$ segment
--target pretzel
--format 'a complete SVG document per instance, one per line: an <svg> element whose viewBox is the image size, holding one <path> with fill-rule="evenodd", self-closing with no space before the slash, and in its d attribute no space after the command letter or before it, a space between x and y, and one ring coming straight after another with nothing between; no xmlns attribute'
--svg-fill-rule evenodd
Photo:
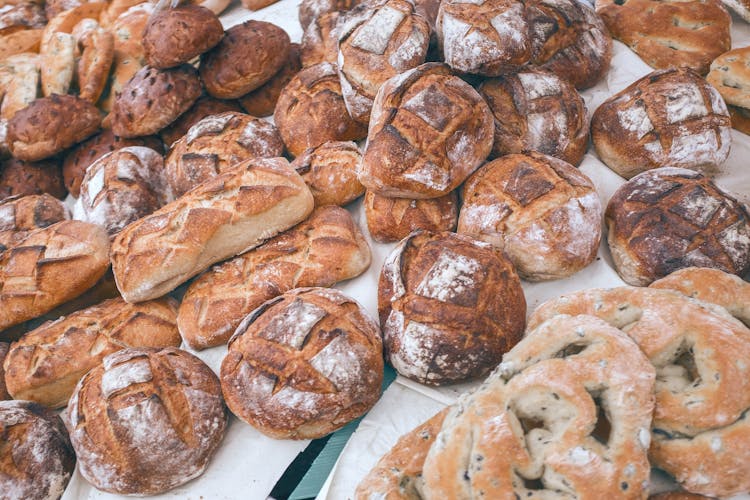
<svg viewBox="0 0 750 500"><path fill-rule="evenodd" d="M650 456L653 465L673 475L683 488L691 492L713 496L725 496L750 489L750 419L746 416L750 405L750 380L748 376L750 353L750 330L720 307L697 301L673 291L643 288L622 287L611 289L597 289L578 292L545 303L536 310L529 320L529 329L558 314L592 314L627 332L637 343L656 368L657 380L655 387L656 404L653 423Z"/></svg>

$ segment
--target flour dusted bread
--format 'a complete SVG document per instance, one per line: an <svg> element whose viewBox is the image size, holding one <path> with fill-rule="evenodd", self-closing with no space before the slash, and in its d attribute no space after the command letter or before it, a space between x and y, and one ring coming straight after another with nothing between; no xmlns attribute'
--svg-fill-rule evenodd
<svg viewBox="0 0 750 500"><path fill-rule="evenodd" d="M199 97L191 107L168 126L160 131L159 135L168 148L185 135L192 126L207 116L219 114L230 111L238 112L242 112L242 109L237 101L217 99L207 95Z"/></svg>
<svg viewBox="0 0 750 500"><path fill-rule="evenodd" d="M215 263L254 248L269 238L305 219L313 209L313 197L302 179L283 158L248 160L205 182L183 196L150 215L131 224L113 240L111 256L113 270L119 290L126 301L137 302L162 296Z"/></svg>
<svg viewBox="0 0 750 500"><path fill-rule="evenodd" d="M309 66L323 62L327 62L336 64L338 59L338 26L339 22L345 20L339 11L321 14L305 28L301 41L300 48L300 57L303 68Z"/></svg>
<svg viewBox="0 0 750 500"><path fill-rule="evenodd" d="M229 344L229 350L221 366L222 389L228 406L233 413L262 432L274 438L312 439L321 437L340 428L370 409L378 399L383 376L382 342L377 324L359 304L335 289L311 288L298 288L264 304L243 320Z"/></svg>
<svg viewBox="0 0 750 500"><path fill-rule="evenodd" d="M717 268L724 271L742 276L750 269L750 215L746 206L719 188L710 179L687 169L663 168L642 173L620 187L610 199L605 215L608 228L608 242L617 273L629 284L643 286L676 270L692 266Z"/></svg>
<svg viewBox="0 0 750 500"><path fill-rule="evenodd" d="M109 241L105 230L99 226L79 221L65 220L33 231L20 243L9 248L0 257L0 330L38 316L80 295L95 284L105 273L109 265Z"/></svg>
<svg viewBox="0 0 750 500"><path fill-rule="evenodd" d="M747 0L721 0L724 6L739 15L745 22L750 22L750 2Z"/></svg>
<svg viewBox="0 0 750 500"><path fill-rule="evenodd" d="M726 103L730 114L733 128L745 133L750 133L750 98L748 98L748 89L750 89L750 47L743 47L728 51L715 59L711 64L706 80L717 89Z"/></svg>
<svg viewBox="0 0 750 500"><path fill-rule="evenodd" d="M457 232L473 236L503 249L513 263L522 278L532 281L559 279L576 273L594 260L601 238L602 207L593 182L584 174L564 161L537 153L525 155L515 154L504 156L484 165L467 180L462 191L463 204L459 216Z"/></svg>
<svg viewBox="0 0 750 500"><path fill-rule="evenodd" d="M424 199L392 198L384 197L368 191L365 195L364 202L366 221L370 235L377 242L393 242L401 240L416 230L437 231L455 231L458 217L458 198L456 190L440 198Z"/></svg>
<svg viewBox="0 0 750 500"><path fill-rule="evenodd" d="M492 155L496 157L508 154L534 151L559 158L573 165L579 165L588 147L589 135L588 113L583 99L572 84L551 72L534 68L527 68L518 72L486 80L479 86L478 91L487 102L494 116L495 128Z"/></svg>
<svg viewBox="0 0 750 500"><path fill-rule="evenodd" d="M0 200L0 253L15 244L20 242L33 230L46 227L57 222L71 218L70 213L66 205L61 201L47 194L40 195L16 196Z"/></svg>
<svg viewBox="0 0 750 500"><path fill-rule="evenodd" d="M374 103L365 152L359 174L360 182L369 190L383 196L419 199L443 196L457 187L486 159L492 147L494 127L492 115L486 103L474 89L458 77L454 76L446 65L438 63L426 63L389 80L382 86Z"/></svg>
<svg viewBox="0 0 750 500"><path fill-rule="evenodd" d="M76 458L64 426L59 417L42 406L26 401L0 401L0 442L5 450L3 467L0 471L0 484L4 497L34 500L56 500L61 497L72 475L75 466Z"/></svg>
<svg viewBox="0 0 750 500"><path fill-rule="evenodd" d="M175 348L156 349L142 348L128 348L109 355L82 378L68 404L65 419L78 460L79 470L83 477L97 488L112 493L145 496L167 491L202 474L224 435L227 419L218 378L208 366L195 356Z"/></svg>
<svg viewBox="0 0 750 500"><path fill-rule="evenodd" d="M315 206L332 205L345 205L353 201L364 193L364 188L360 183L357 177L357 170L361 161L361 154L355 142L331 141L314 148L310 148L294 160L291 165L302 177L310 188L315 200Z"/></svg>
<svg viewBox="0 0 750 500"><path fill-rule="evenodd" d="M228 170L236 164L249 159L280 157L284 151L284 145L277 129L274 125L258 118L237 111L228 111L223 113L207 116L190 127L186 134L172 145L164 166L166 180L176 196L180 196L204 181Z"/></svg>
<svg viewBox="0 0 750 500"><path fill-rule="evenodd" d="M731 122L725 103L717 90L689 69L668 69L656 71L638 80L625 89L606 100L594 113L591 123L591 136L598 155L605 164L623 177L628 178L646 170L661 167L677 167L715 173L728 157L731 143Z"/></svg>
<svg viewBox="0 0 750 500"><path fill-rule="evenodd" d="M299 21L303 31L317 18L323 14L340 11L348 11L357 3L352 0L302 0L299 5L298 16Z"/></svg>
<svg viewBox="0 0 750 500"><path fill-rule="evenodd" d="M400 374L429 385L439 385L468 379L486 374L521 337L524 329L526 304L519 278L509 260L498 250L489 245L466 236L447 232L416 232L403 240L384 261L378 288L378 309L383 332L386 358Z"/></svg>
<svg viewBox="0 0 750 500"><path fill-rule="evenodd" d="M127 347L177 347L181 343L176 323L177 302L170 298L164 298L137 304L129 304L120 298L113 298L45 324L27 333L12 345L5 362L6 378L9 393L16 399L30 400L52 408L57 408L65 406L77 383L84 374L99 364L105 356Z"/></svg>

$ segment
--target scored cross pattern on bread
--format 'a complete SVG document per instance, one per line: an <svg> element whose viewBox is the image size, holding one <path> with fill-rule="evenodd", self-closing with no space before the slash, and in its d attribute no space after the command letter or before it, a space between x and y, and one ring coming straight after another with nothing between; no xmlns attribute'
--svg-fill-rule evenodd
<svg viewBox="0 0 750 500"><path fill-rule="evenodd" d="M381 196L370 191L366 192L364 200L365 212L368 228L371 236L375 241L384 242L400 241L416 230L439 231L453 231L456 227L458 215L458 196L455 190L439 198L426 199L390 198Z"/></svg>
<svg viewBox="0 0 750 500"><path fill-rule="evenodd" d="M22 240L33 230L46 227L54 223L70 218L69 210L63 202L45 193L40 195L18 196L11 196L0 201L0 253Z"/></svg>

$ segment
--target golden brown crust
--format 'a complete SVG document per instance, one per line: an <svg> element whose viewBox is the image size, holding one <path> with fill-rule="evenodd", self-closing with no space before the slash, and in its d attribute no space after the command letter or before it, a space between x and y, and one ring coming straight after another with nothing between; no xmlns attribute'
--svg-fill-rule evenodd
<svg viewBox="0 0 750 500"><path fill-rule="evenodd" d="M520 340L524 329L526 305L519 278L510 262L501 251L469 237L452 233L417 232L404 239L385 261L380 277L378 292L378 309L383 332L386 358L400 374L429 385L439 385L481 376L497 365L504 353Z"/></svg>
<svg viewBox="0 0 750 500"><path fill-rule="evenodd" d="M495 128L492 156L499 157L507 154L534 151L559 158L573 165L579 165L588 147L589 137L588 113L583 99L571 83L546 70L528 68L515 73L483 81L478 90L489 106L494 116Z"/></svg>
<svg viewBox="0 0 750 500"><path fill-rule="evenodd" d="M313 209L313 197L304 182L283 158L248 160L209 180L154 213L131 224L116 236L113 242L111 256L113 270L121 295L129 302L143 301L162 296L215 263L247 251L305 219Z"/></svg>
<svg viewBox="0 0 750 500"><path fill-rule="evenodd" d="M58 153L96 133L99 129L101 119L98 109L91 103L72 95L54 95L37 99L25 108L19 111L9 120L7 138L10 151L16 158L27 161L38 161Z"/></svg>
<svg viewBox="0 0 750 500"><path fill-rule="evenodd" d="M183 137L193 125L207 116L214 115L230 111L238 112L242 112L242 109L236 100L221 100L206 95L200 97L191 107L168 126L161 130L159 134L165 145L169 148L179 139Z"/></svg>
<svg viewBox="0 0 750 500"><path fill-rule="evenodd" d="M154 68L162 69L180 65L209 50L219 43L224 35L224 31L217 15L207 8L193 4L187 4L155 12L151 17L143 34L142 42L147 63Z"/></svg>
<svg viewBox="0 0 750 500"><path fill-rule="evenodd" d="M239 103L245 111L251 115L258 117L264 117L273 115L276 104L283 89L302 68L302 64L300 60L300 45L296 43L291 43L287 59L279 71L267 82L255 90L237 99Z"/></svg>
<svg viewBox="0 0 750 500"><path fill-rule="evenodd" d="M364 188L357 179L357 169L361 161L361 154L355 142L340 142L332 141L307 150L290 164L303 178L313 194L316 206L331 205L345 205L353 201L364 193Z"/></svg>
<svg viewBox="0 0 750 500"><path fill-rule="evenodd" d="M677 292L647 288L620 287L612 289L596 289L577 292L548 302L539 307L529 319L529 329L558 314L587 314L596 316L625 331L639 346L656 368L657 376L655 390L656 404L652 426L651 463L672 475L682 487L694 493L722 497L745 491L750 487L748 433L750 426L747 411L750 406L750 380L746 374L748 367L744 361L750 354L750 330L721 308L689 298Z"/></svg>
<svg viewBox="0 0 750 500"><path fill-rule="evenodd" d="M711 64L706 80L717 89L728 106L735 106L745 108L750 108L750 47L743 47L728 51L715 59Z"/></svg>
<svg viewBox="0 0 750 500"><path fill-rule="evenodd" d="M346 11L352 8L357 3L353 0L302 0L299 6L298 13L299 21L303 31L317 18L322 15L327 13L339 11Z"/></svg>
<svg viewBox="0 0 750 500"><path fill-rule="evenodd" d="M9 393L8 393L5 381L5 373L2 365L6 356L7 356L10 344L6 342L0 342L0 401L12 399Z"/></svg>
<svg viewBox="0 0 750 500"><path fill-rule="evenodd" d="M275 237L254 249L211 269L194 280L186 291L179 309L178 324L183 340L195 350L225 344L243 318L264 302L297 287L332 286L338 282L358 276L369 267L371 258L368 244L349 213L344 209L334 206L318 207L307 220Z"/></svg>
<svg viewBox="0 0 750 500"><path fill-rule="evenodd" d="M294 156L302 154L306 149L318 146L329 141L340 141L359 140L367 135L367 127L352 120L347 111L342 95L341 86L335 65L328 63L321 63L304 69L296 74L280 94L274 114L274 120L289 152Z"/></svg>
<svg viewBox="0 0 750 500"><path fill-rule="evenodd" d="M229 99L238 98L258 88L272 78L286 62L291 43L288 34L281 28L271 23L253 20L249 20L227 30L221 42L210 51L201 56L200 75L208 93L216 98Z"/></svg>
<svg viewBox="0 0 750 500"><path fill-rule="evenodd" d="M105 273L109 264L109 240L104 229L96 225L74 220L66 220L32 232L20 243L11 247L0 256L0 330L38 316L81 294L94 285Z"/></svg>
<svg viewBox="0 0 750 500"><path fill-rule="evenodd" d="M301 66L306 67L323 62L337 63L338 55L338 22L343 19L340 12L334 11L335 12L324 13L311 22L304 31L301 41L300 52Z"/></svg>
<svg viewBox="0 0 750 500"><path fill-rule="evenodd" d="M208 116L195 123L184 136L173 144L164 165L166 179L175 196L180 196L208 179L226 171L241 161L257 158L270 158L283 156L284 144L275 125L241 112L230 111L222 113Z"/></svg>
<svg viewBox="0 0 750 500"><path fill-rule="evenodd" d="M107 118L115 135L128 138L154 134L174 121L181 114L189 109L201 94L201 84L196 70L190 65L182 65L174 68L159 70L146 66L140 69L125 85L121 93L116 97L111 113Z"/></svg>
<svg viewBox="0 0 750 500"><path fill-rule="evenodd" d="M70 218L70 212L64 203L48 194L15 196L0 200L0 253L23 240L33 230L46 227L54 223Z"/></svg>
<svg viewBox="0 0 750 500"><path fill-rule="evenodd" d="M373 107L367 144L359 174L360 181L367 189L383 196L420 199L443 196L457 187L486 159L492 147L494 128L492 113L483 99L471 86L452 74L446 65L438 63L427 63L387 81L381 88Z"/></svg>
<svg viewBox="0 0 750 500"><path fill-rule="evenodd" d="M129 304L120 298L114 298L94 306L80 310L29 332L12 345L4 364L6 385L15 399L31 400L51 408L65 407L78 381L85 373L99 364L106 355L128 347L178 347L181 341L176 323L178 303L169 297L138 304Z"/></svg>
<svg viewBox="0 0 750 500"><path fill-rule="evenodd" d="M369 410L379 397L383 374L382 344L377 324L359 304L335 289L313 288L299 288L265 303L244 319L230 341L227 355L222 363L221 372L222 389L228 405L234 414L270 437L292 439L312 439L321 437L340 428Z"/></svg>
<svg viewBox="0 0 750 500"><path fill-rule="evenodd" d="M710 497L702 496L704 495L695 494L683 491L672 491L649 496L649 500L710 500Z"/></svg>
<svg viewBox="0 0 750 500"><path fill-rule="evenodd" d="M683 169L663 168L642 173L620 187L610 199L605 215L605 221L609 229L608 241L616 269L625 282L633 285L644 286L679 269L693 266L717 268L738 275L744 275L750 268L750 214L746 206L716 186L710 179L692 171Z"/></svg>
<svg viewBox="0 0 750 500"><path fill-rule="evenodd" d="M678 167L714 173L728 157L731 141L731 122L726 106L718 91L694 72L685 68L662 70L652 72L611 97L598 107L591 120L591 136L598 156L609 168L628 179L641 172L660 167Z"/></svg>
<svg viewBox="0 0 750 500"><path fill-rule="evenodd" d="M0 37L19 30L43 28L47 24L47 19L42 6L36 3L30 2L24 2L13 5L5 4L0 8Z"/></svg>
<svg viewBox="0 0 750 500"><path fill-rule="evenodd" d="M728 108L732 123L732 127L737 130L746 134L750 135L750 110L743 108L729 105Z"/></svg>
<svg viewBox="0 0 750 500"><path fill-rule="evenodd" d="M552 157L533 152L527 155L513 154L504 156L486 164L469 177L462 189L463 204L459 215L458 231L497 246L505 251L522 278L533 281L564 278L578 272L595 259L601 237L602 206L593 182L585 175L568 163Z"/></svg>
<svg viewBox="0 0 750 500"><path fill-rule="evenodd" d="M227 420L219 380L210 368L198 358L184 351L172 347L163 349L129 348L111 354L82 378L68 404L65 421L78 458L78 466L82 476L100 490L114 493L143 496L161 493L184 483L202 473L223 438Z"/></svg>
<svg viewBox="0 0 750 500"><path fill-rule="evenodd" d="M398 241L406 237L416 230L435 231L455 231L458 218L458 201L457 190L438 198L428 199L386 198L369 191L365 195L364 202L366 221L370 235L375 241L386 243Z"/></svg>
<svg viewBox="0 0 750 500"><path fill-rule="evenodd" d="M0 163L0 199L18 195L22 196L47 193L59 199L63 199L67 195L58 161L46 160L35 162L27 162L11 158Z"/></svg>
<svg viewBox="0 0 750 500"><path fill-rule="evenodd" d="M27 29L25 30L15 31L0 38L0 61L14 55L25 53L35 53L39 51L42 33L42 29Z"/></svg>
<svg viewBox="0 0 750 500"><path fill-rule="evenodd" d="M63 423L56 414L39 405L26 401L1 401L0 406L0 431L4 437L2 441L5 451L0 469L0 479L3 485L3 494L9 498L21 498L31 500L45 500L61 498L74 470L76 458Z"/></svg>
<svg viewBox="0 0 750 500"><path fill-rule="evenodd" d="M706 74L712 61L718 56L731 48L730 26L732 19L719 0L690 0L686 1L674 0L596 0L596 11L602 18L613 37L625 43L648 64L656 69L679 67L688 67L702 75Z"/></svg>
<svg viewBox="0 0 750 500"><path fill-rule="evenodd" d="M97 27L81 39L82 54L80 59L77 63L77 80L79 88L79 97L95 104L103 92L109 76L111 66L114 60L115 46L113 34L101 27Z"/></svg>
<svg viewBox="0 0 750 500"><path fill-rule="evenodd" d="M9 120L19 111L29 106L36 99L40 76L40 58L38 54L22 53L11 56L0 63L2 68L3 90L4 94L0 111L0 118L5 121ZM5 141L9 142L7 136Z"/></svg>
<svg viewBox="0 0 750 500"><path fill-rule="evenodd" d="M279 0L241 0L242 6L251 11L258 10L273 4Z"/></svg>

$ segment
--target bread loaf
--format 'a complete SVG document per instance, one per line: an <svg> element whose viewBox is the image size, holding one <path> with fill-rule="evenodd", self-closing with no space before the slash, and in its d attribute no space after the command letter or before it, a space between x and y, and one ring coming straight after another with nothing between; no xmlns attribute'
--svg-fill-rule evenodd
<svg viewBox="0 0 750 500"><path fill-rule="evenodd" d="M353 201L364 193L364 188L357 178L357 170L361 161L361 154L356 144L352 142L342 142L332 141L307 150L290 164L303 178L313 194L316 206L331 205L345 205Z"/></svg>
<svg viewBox="0 0 750 500"><path fill-rule="evenodd" d="M41 500L60 499L74 471L76 459L63 423L57 415L41 406L27 401L0 401L0 429L4 451L4 463L0 473L0 483L3 496L9 499Z"/></svg>
<svg viewBox="0 0 750 500"><path fill-rule="evenodd" d="M299 288L286 293L277 299L266 302L243 321L230 341L227 355L222 363L221 372L222 388L230 411L272 438L315 439L337 430L369 410L378 399L383 375L382 344L377 324L359 304L335 289Z"/></svg>
<svg viewBox="0 0 750 500"><path fill-rule="evenodd" d="M7 355L9 348L10 344L6 342L0 342L0 401L12 399L9 393L8 393L5 381L5 374L2 365Z"/></svg>
<svg viewBox="0 0 750 500"><path fill-rule="evenodd" d="M13 196L23 196L48 193L56 198L64 198L66 194L62 173L58 162L53 160L44 160L36 162L28 162L12 158L0 162L0 200Z"/></svg>
<svg viewBox="0 0 750 500"><path fill-rule="evenodd" d="M112 244L111 260L118 287L125 301L138 302L162 296L215 263L247 251L306 218L313 209L313 197L301 177L291 169L284 158L248 160L205 182L175 201L166 205L154 213L133 223L117 235Z"/></svg>
<svg viewBox="0 0 750 500"><path fill-rule="evenodd" d="M365 213L368 229L371 236L375 241L386 243L398 241L406 237L414 231L418 230L433 231L455 231L458 217L458 197L455 190L440 198L425 199L387 198L368 191L365 195L364 201Z"/></svg>
<svg viewBox="0 0 750 500"><path fill-rule="evenodd" d="M78 296L96 283L106 271L109 265L109 241L105 230L99 226L79 221L65 220L31 232L20 244L12 246L0 256L0 330L43 314L57 306Z"/></svg>
<svg viewBox="0 0 750 500"><path fill-rule="evenodd" d="M42 195L14 196L0 201L0 253L23 240L33 230L46 227L54 223L70 218L70 213L66 205L59 200L47 194Z"/></svg>
<svg viewBox="0 0 750 500"><path fill-rule="evenodd" d="M373 107L367 143L359 173L360 182L369 190L383 196L419 199L443 196L457 187L486 159L492 147L494 127L492 115L486 103L472 87L451 73L447 66L437 63L427 63L387 81L381 88Z"/></svg>
<svg viewBox="0 0 750 500"><path fill-rule="evenodd" d="M743 47L726 52L712 62L706 80L718 90L727 105L733 128L745 133L750 133L750 123L748 119L750 115L750 99L747 94L750 89L750 47Z"/></svg>
<svg viewBox="0 0 750 500"><path fill-rule="evenodd" d="M642 173L620 187L611 198L606 210L606 223L608 227L608 242L616 270L625 282L638 286L644 286L679 269L692 266L717 268L741 276L750 270L750 214L746 206L716 186L710 179L690 170L673 168L661 168Z"/></svg>
<svg viewBox="0 0 750 500"><path fill-rule="evenodd" d="M211 369L195 356L175 348L156 349L142 348L128 348L109 355L80 380L68 404L65 419L78 460L78 469L84 478L99 490L120 494L145 496L165 492L202 474L223 437L227 422L219 381Z"/></svg>
<svg viewBox="0 0 750 500"><path fill-rule="evenodd" d="M273 115L277 101L283 89L300 70L302 67L300 51L300 45L293 42L290 46L287 58L280 70L269 80L261 86L245 95L238 98L239 103L248 114L258 117L264 117Z"/></svg>
<svg viewBox="0 0 750 500"><path fill-rule="evenodd" d="M312 23L315 19L324 14L339 11L346 11L352 8L356 2L352 0L304 0L299 4L298 15L300 24L303 30L307 29L308 25Z"/></svg>
<svg viewBox="0 0 750 500"><path fill-rule="evenodd" d="M308 219L254 249L217 266L198 277L187 289L179 309L178 324L182 337L191 348L201 349L226 343L243 318L264 302L297 287L331 286L338 282L358 276L368 268L370 263L370 249L365 239L349 213L336 205L316 208Z"/></svg>
<svg viewBox="0 0 750 500"><path fill-rule="evenodd" d="M721 0L723 5L740 16L745 22L750 22L750 2L747 0Z"/></svg>
<svg viewBox="0 0 750 500"><path fill-rule="evenodd" d="M5 362L6 383L10 394L16 399L30 400L51 408L57 408L65 406L76 384L85 373L99 364L105 356L128 347L177 347L181 343L176 323L177 302L169 297L138 304L129 304L120 298L115 298L73 313L29 332L12 345Z"/></svg>
<svg viewBox="0 0 750 500"><path fill-rule="evenodd" d="M173 144L164 164L166 181L176 196L180 196L204 181L225 171L241 161L256 158L269 158L283 156L284 145L277 129L273 124L240 112L229 111L220 114L207 116L193 125L184 136Z"/></svg>
<svg viewBox="0 0 750 500"><path fill-rule="evenodd" d="M399 374L425 384L438 385L465 380L486 374L521 337L524 329L526 304L519 279L512 265L502 252L483 242L452 233L416 232L403 240L384 261L378 288L378 307L383 333L386 358Z"/></svg>
<svg viewBox="0 0 750 500"><path fill-rule="evenodd" d="M192 126L201 120L211 115L219 114L230 111L237 112L242 112L242 109L237 101L233 100L222 100L206 95L200 97L189 109L168 126L161 130L159 134L165 145L169 148L178 140L184 136Z"/></svg>
<svg viewBox="0 0 750 500"><path fill-rule="evenodd" d="M305 67L324 62L336 64L338 59L338 23L344 19L338 11L328 13L324 13L311 22L304 31L301 41L300 50L300 55L302 66Z"/></svg>

